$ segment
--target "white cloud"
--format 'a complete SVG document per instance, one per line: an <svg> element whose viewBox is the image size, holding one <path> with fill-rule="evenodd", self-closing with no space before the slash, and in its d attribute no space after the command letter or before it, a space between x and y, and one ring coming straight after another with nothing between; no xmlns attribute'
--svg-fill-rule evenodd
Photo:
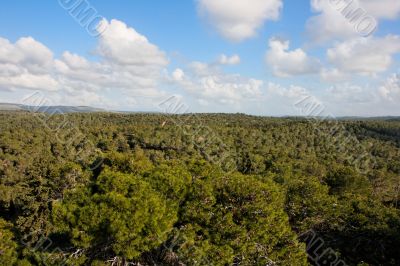
<svg viewBox="0 0 400 266"><path fill-rule="evenodd" d="M62 93L52 98L54 102L50 104L52 105L62 103L62 105L83 106L95 106L103 108L112 110L118 108L121 104L120 102L116 102L105 96L96 92L83 90L78 93Z"/></svg>
<svg viewBox="0 0 400 266"><path fill-rule="evenodd" d="M107 29L100 35L97 51L101 56L115 63L123 65L147 65L166 66L168 63L165 53L161 51L158 47L148 41L146 37L140 34L134 29L127 26L124 22L113 19L110 23L104 19L99 27Z"/></svg>
<svg viewBox="0 0 400 266"><path fill-rule="evenodd" d="M201 105L205 105L211 101L224 104L233 104L248 100L253 100L258 98L262 93L263 81L244 77L238 74L229 74L225 73L218 67L212 64L208 64L200 62L194 62L188 65L187 74L178 68L173 74L173 77L176 83L190 94L196 97Z"/></svg>
<svg viewBox="0 0 400 266"><path fill-rule="evenodd" d="M400 52L400 36L389 35L383 38L364 38L360 37L336 44L333 48L327 50L327 55L329 62L342 72L348 72L369 75L373 75L388 70L393 61L393 55Z"/></svg>
<svg viewBox="0 0 400 266"><path fill-rule="evenodd" d="M318 14L312 17L307 21L306 30L308 34L314 42L319 43L325 42L334 39L345 39L361 35L364 36L372 34L377 27L380 19L397 19L400 15L400 1L396 0L354 0L350 1L344 0L311 0L311 6L313 11Z"/></svg>
<svg viewBox="0 0 400 266"><path fill-rule="evenodd" d="M218 60L218 63L222 65L236 65L240 63L241 61L240 57L238 55L234 55L230 57L224 54L220 55L220 56Z"/></svg>
<svg viewBox="0 0 400 266"><path fill-rule="evenodd" d="M35 75L28 73L24 73L19 75L13 76L0 76L0 87L7 89L17 89L21 88L28 89L43 90L54 91L59 89L59 83L54 78L49 75Z"/></svg>
<svg viewBox="0 0 400 266"><path fill-rule="evenodd" d="M193 74L199 77L210 76L220 71L220 66L217 64L209 64L201 62L195 61L196 62L191 62L188 67L190 69L187 69L193 73Z"/></svg>
<svg viewBox="0 0 400 266"><path fill-rule="evenodd" d="M109 22L104 20L100 23L107 24L107 29L99 38L96 54L99 58L92 61L82 56L67 51L59 58L53 58L53 54L49 48L30 37L22 38L13 44L6 39L0 38L0 90L26 89L58 91L58 95L63 95L64 99L59 98L63 102L75 102L82 105L82 101L105 103L104 94L112 91L114 95L121 94L125 97L150 97L157 98L165 94L157 86L163 78L163 73L168 63L165 53L156 46L148 41L146 37L138 33L121 21L113 20Z"/></svg>
<svg viewBox="0 0 400 266"><path fill-rule="evenodd" d="M51 69L53 62L53 54L47 47L30 37L29 37L19 39L14 45L6 39L0 38L0 88L8 90L21 88L28 89L56 90L59 89L59 84L51 73Z"/></svg>
<svg viewBox="0 0 400 266"><path fill-rule="evenodd" d="M322 80L329 82L337 83L338 82L344 81L348 79L349 79L349 75L340 71L339 69L335 68L330 69L324 68L322 68L320 72L320 76Z"/></svg>
<svg viewBox="0 0 400 266"><path fill-rule="evenodd" d="M222 36L230 40L239 41L255 36L259 28L264 24L266 20L278 20L283 4L282 0L249 0L245 1L241 0L197 0L199 11Z"/></svg>
<svg viewBox="0 0 400 266"><path fill-rule="evenodd" d="M63 61L69 68L74 69L86 69L90 68L90 64L87 59L84 58L76 54L73 54L67 51L63 53L62 58Z"/></svg>
<svg viewBox="0 0 400 266"><path fill-rule="evenodd" d="M347 83L341 83L343 84L338 84L330 87L327 91L328 93L328 97L330 101L336 101L354 104L373 102L376 98L373 93L369 88L353 84Z"/></svg>
<svg viewBox="0 0 400 266"><path fill-rule="evenodd" d="M301 86L295 85L291 85L285 86L277 83L269 82L267 85L267 95L265 103L264 102L265 107L271 110L270 112L281 116L284 115L288 115L301 116L310 115L310 111L305 106L299 107L299 103L303 104L305 100L310 101L308 100L316 98L305 88Z"/></svg>
<svg viewBox="0 0 400 266"><path fill-rule="evenodd" d="M283 41L272 37L269 41L269 49L266 54L266 60L267 64L271 67L274 75L280 77L288 77L298 75L308 74L317 72L320 66L319 60L309 57L302 49L298 49L290 51L289 48L289 41Z"/></svg>
<svg viewBox="0 0 400 266"><path fill-rule="evenodd" d="M357 33L353 25L342 15L340 11L336 9L334 5L330 3L335 1L317 0L311 0L311 6L313 11L319 14L310 18L306 24L306 31L309 36L314 42L319 43L325 42L334 39L345 39L351 37L357 36Z"/></svg>
<svg viewBox="0 0 400 266"><path fill-rule="evenodd" d="M291 85L287 88L275 83L270 82L269 84L268 82L267 90L270 94L274 94L283 97L293 99L301 99L305 97L310 95L310 94L307 89L304 88L299 86L293 85Z"/></svg>
<svg viewBox="0 0 400 266"><path fill-rule="evenodd" d="M21 55L20 60L16 63L22 64L28 67L32 71L36 71L40 69L50 67L53 59L53 53L44 45L30 37L26 38L21 38L16 42L15 47Z"/></svg>
<svg viewBox="0 0 400 266"><path fill-rule="evenodd" d="M30 67L44 67L49 65L53 58L52 52L46 47L42 44L38 42L31 37L25 37L20 39L14 44L10 43L7 39L0 38L0 63L6 63L23 64Z"/></svg>
<svg viewBox="0 0 400 266"><path fill-rule="evenodd" d="M201 95L206 98L212 99L216 99L222 103L230 103L239 102L247 98L253 98L262 93L260 89L264 82L259 80L254 79L250 79L244 78L238 75L216 75L212 76L201 78L197 84L197 88L201 90Z"/></svg>
<svg viewBox="0 0 400 266"><path fill-rule="evenodd" d="M182 81L184 78L185 74L183 70L179 68L175 70L172 74L173 79L176 81Z"/></svg>
<svg viewBox="0 0 400 266"><path fill-rule="evenodd" d="M377 17L379 19L396 19L400 17L400 1L396 0L359 0L360 6L373 16Z"/></svg>
<svg viewBox="0 0 400 266"><path fill-rule="evenodd" d="M379 88L379 92L383 99L388 100L397 104L399 103L400 99L400 74L394 74L388 78L383 85Z"/></svg>

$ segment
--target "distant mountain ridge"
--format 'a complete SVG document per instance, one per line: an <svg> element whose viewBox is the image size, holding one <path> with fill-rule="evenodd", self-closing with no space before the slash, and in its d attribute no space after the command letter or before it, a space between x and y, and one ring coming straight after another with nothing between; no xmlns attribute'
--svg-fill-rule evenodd
<svg viewBox="0 0 400 266"><path fill-rule="evenodd" d="M105 112L109 112L127 114L161 114L164 112L152 111L113 111L105 109L92 107L88 106L40 106L42 107L34 106L30 106L21 104L9 103L0 103L0 111L14 111L37 112L46 113L50 114L75 113L86 113ZM369 121L373 120L378 121L394 121L392 122L400 121L400 116L381 116L373 117L351 116L341 116L343 117L330 118L328 120L351 121ZM273 118L279 118L293 120L301 119L301 120L310 118L327 120L327 118L323 117L315 117L293 116L277 116L275 117L271 116L267 116ZM227 115L236 115L253 116L239 113L234 114L224 113L220 113ZM199 115L205 114L210 115L218 115L218 113L196 113ZM268 117L266 116L254 116L257 117Z"/></svg>
<svg viewBox="0 0 400 266"><path fill-rule="evenodd" d="M21 104L5 103L0 103L0 111L19 111L38 112L55 114L60 113L58 114L67 113L80 113L101 112L107 112L107 110L99 108L96 108L88 106L34 106L30 106Z"/></svg>

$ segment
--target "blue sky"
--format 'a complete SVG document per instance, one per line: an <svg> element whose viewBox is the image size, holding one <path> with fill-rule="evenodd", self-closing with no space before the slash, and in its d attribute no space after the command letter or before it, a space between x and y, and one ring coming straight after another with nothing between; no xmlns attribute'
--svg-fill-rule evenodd
<svg viewBox="0 0 400 266"><path fill-rule="evenodd" d="M0 4L0 102L21 102L37 91L51 103L65 105L88 105L115 110L157 111L160 102L174 95L193 112L242 112L260 115L308 115L294 105L308 96L326 107L326 113L338 116L347 115L400 115L398 105L400 98L400 4L398 0L355 0L348 10L361 10L362 18L367 17L377 23L377 30L367 37L361 35L344 12L344 0L336 0L336 7L327 0L207 0L179 1L175 0L121 1L44 0L40 1L5 0ZM94 38L79 23L79 19L62 6L67 3L84 4L104 18L105 32Z"/></svg>

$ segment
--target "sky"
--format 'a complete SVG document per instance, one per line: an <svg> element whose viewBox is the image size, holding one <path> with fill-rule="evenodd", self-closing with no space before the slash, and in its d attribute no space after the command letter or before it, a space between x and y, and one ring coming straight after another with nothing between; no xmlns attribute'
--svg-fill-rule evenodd
<svg viewBox="0 0 400 266"><path fill-rule="evenodd" d="M89 106L122 111L159 111L173 113L213 112L240 113L268 116L375 116L400 115L400 0L167 0L117 0L113 1L87 0L43 0L39 1L3 0L0 6L0 102L31 104Z"/></svg>

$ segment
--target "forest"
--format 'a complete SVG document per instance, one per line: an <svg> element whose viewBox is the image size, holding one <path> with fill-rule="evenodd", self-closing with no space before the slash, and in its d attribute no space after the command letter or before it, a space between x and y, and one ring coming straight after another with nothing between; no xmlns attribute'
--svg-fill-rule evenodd
<svg viewBox="0 0 400 266"><path fill-rule="evenodd" d="M39 265L314 265L400 265L400 119L358 119L278 118L250 116L241 114L196 114L174 115L165 114L81 113L56 115L18 111L2 111L0 115L0 265L18 266Z"/></svg>

